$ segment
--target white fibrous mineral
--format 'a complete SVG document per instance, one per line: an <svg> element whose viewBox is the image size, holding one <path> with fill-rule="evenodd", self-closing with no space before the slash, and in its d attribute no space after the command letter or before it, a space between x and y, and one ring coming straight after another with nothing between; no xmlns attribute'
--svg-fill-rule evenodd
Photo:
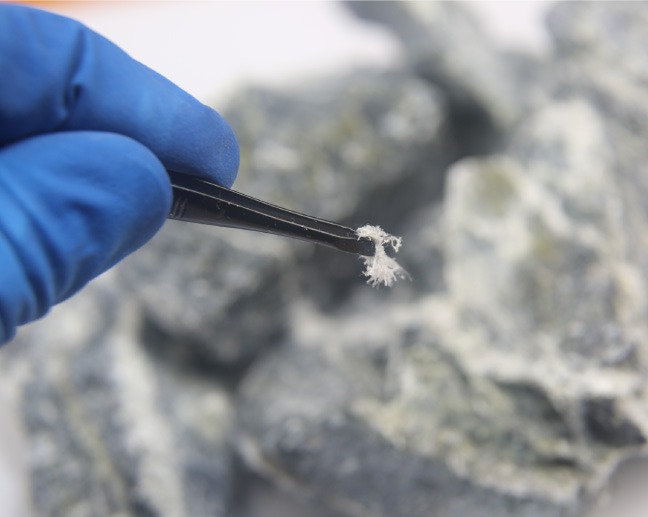
<svg viewBox="0 0 648 517"><path fill-rule="evenodd" d="M365 271L362 273L368 278L367 283L375 287L382 283L389 288L400 278L405 278L408 276L405 270L398 264L396 260L388 255L385 248L390 245L396 253L400 248L402 243L402 239L388 234L378 226L365 225L359 228L355 231L359 238L366 238L372 240L375 245L375 254L372 256L362 256L365 266Z"/></svg>

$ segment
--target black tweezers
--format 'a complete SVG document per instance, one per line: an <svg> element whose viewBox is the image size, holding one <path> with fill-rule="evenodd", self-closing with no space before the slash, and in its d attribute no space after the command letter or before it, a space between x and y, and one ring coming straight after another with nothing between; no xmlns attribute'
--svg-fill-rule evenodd
<svg viewBox="0 0 648 517"><path fill-rule="evenodd" d="M208 181L184 174L168 171L172 183L173 195L172 206L168 217L172 219L197 223L250 230L294 238L364 256L373 256L375 252L374 242L366 238L359 238L353 229L334 223L295 212L256 199Z"/></svg>

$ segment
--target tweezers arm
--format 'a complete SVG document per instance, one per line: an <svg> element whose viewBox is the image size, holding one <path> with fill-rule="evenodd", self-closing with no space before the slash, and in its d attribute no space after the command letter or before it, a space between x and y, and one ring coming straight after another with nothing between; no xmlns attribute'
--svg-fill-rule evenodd
<svg viewBox="0 0 648 517"><path fill-rule="evenodd" d="M251 230L299 239L334 248L343 251L367 256L375 254L375 246L372 241L358 238L354 230L340 225L287 210L201 179L169 171L173 190L173 202L168 218L196 223Z"/></svg>

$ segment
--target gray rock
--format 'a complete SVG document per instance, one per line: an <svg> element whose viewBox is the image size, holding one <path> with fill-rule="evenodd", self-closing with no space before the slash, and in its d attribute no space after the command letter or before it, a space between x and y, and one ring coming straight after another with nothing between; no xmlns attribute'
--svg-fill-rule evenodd
<svg viewBox="0 0 648 517"><path fill-rule="evenodd" d="M648 41L648 8L646 3L607 2L578 5L559 4L550 15L549 26L557 42L561 58L554 73L551 94L554 98L586 97L603 117L609 145L614 149L614 171L620 178L619 186L624 222L635 231L641 228L645 211L645 200L648 193L648 150L645 144L648 133L648 62L644 59ZM644 239L640 238L641 233L635 233L625 245L641 264L644 271L648 271L648 257Z"/></svg>
<svg viewBox="0 0 648 517"><path fill-rule="evenodd" d="M434 88L403 71L385 73L363 70L342 77L313 82L279 92L251 88L235 97L225 115L235 130L241 149L241 173L237 181L237 188L258 197L301 212L312 213L325 218L346 218L357 213L358 205L380 188L388 188L414 174L429 176L433 186L438 184L438 173L432 166L440 159L447 159L453 149L447 150L447 115L443 96Z"/></svg>
<svg viewBox="0 0 648 517"><path fill-rule="evenodd" d="M478 467L485 479L489 470L498 470L499 458L482 456L491 440L501 440L498 450L505 450L517 430L518 448L531 448L518 426L515 408L503 401L492 419L501 429L489 428L489 411L497 407L488 392L498 390L486 380L474 386L475 379L465 379L450 349L438 344L438 338L419 326L421 317L428 321L436 308L432 304L423 316L422 305L417 311L404 307L397 315L384 310L343 321L338 318L325 322L308 319L303 329L311 338L279 352L256 369L244 384L241 417L245 432L241 447L249 465L278 482L308 490L323 503L351 515L394 516L500 516L513 515L546 516L561 515L565 502L555 493L556 502L540 498L534 479L519 480L510 471L506 477L507 491L475 478ZM510 440L496 436L509 430ZM502 477L507 471L507 465L501 464ZM559 492L557 480L552 490ZM485 462L478 466L479 456Z"/></svg>
<svg viewBox="0 0 648 517"><path fill-rule="evenodd" d="M233 517L347 517L343 514L336 512L316 504L302 491L290 491L280 489L255 474L246 476L242 483L242 489L238 497L240 504L235 513L230 516Z"/></svg>
<svg viewBox="0 0 648 517"><path fill-rule="evenodd" d="M289 270L294 262L289 245L276 238L234 230L194 225L181 222L169 221L158 235L136 254L130 257L117 268L124 291L137 299L149 324L181 343L186 354L193 355L211 363L234 363L249 359L259 348L269 345L280 336L285 325L284 309L284 294L279 288L282 268Z"/></svg>
<svg viewBox="0 0 648 517"><path fill-rule="evenodd" d="M11 356L3 359L3 375L6 383L13 383L17 406L21 408L29 458L34 515L61 516L144 515L167 516L229 516L236 472L228 443L232 419L229 397L218 383L151 360L138 339L141 315L132 302L117 299L113 289L94 285L59 308L48 318L22 333Z"/></svg>
<svg viewBox="0 0 648 517"><path fill-rule="evenodd" d="M648 66L646 62L648 43L648 35L645 30L648 25L648 3L644 2L560 2L549 13L547 24L553 36L557 55L564 60L594 60L613 65L614 75L623 74L644 82L648 79Z"/></svg>
<svg viewBox="0 0 648 517"><path fill-rule="evenodd" d="M418 208L441 195L444 166L455 153L445 134L446 118L442 99L426 84L405 74L368 72L312 85L301 90L277 93L254 89L238 95L226 117L236 131L241 148L241 174L236 186L242 192L285 207L357 227L366 224L397 225ZM297 246L284 238L170 222L158 236L119 269L125 286L139 301L151 323L207 360L230 364L248 360L261 348L276 342L286 327L285 301L298 290L321 294L322 301L349 285L362 285L361 265L355 257L324 251L311 258L312 246Z"/></svg>
<svg viewBox="0 0 648 517"><path fill-rule="evenodd" d="M633 290L641 290L645 280L639 263L625 242L644 231L645 221L638 220L636 226L628 224L621 194L626 187L624 178L616 174L614 155L607 138L604 121L587 101L574 99L550 105L527 123L512 151L520 156L495 157L483 162L469 161L458 164L452 172L445 211L447 230L446 255L449 289L459 300L467 319L475 318L502 348L515 349L523 338L529 348L529 334L545 334L559 339L557 345L564 360L586 365L622 362L626 359L634 365L638 345L645 338L643 320L645 305Z"/></svg>
<svg viewBox="0 0 648 517"><path fill-rule="evenodd" d="M513 122L519 119L531 99L530 91L537 78L538 67L530 68L531 57L519 55L514 59L498 50L477 21L460 2L378 1L356 2L344 2L352 11L362 18L382 24L392 30L405 46L409 58L416 72L440 88L449 98L455 110L479 125L479 132L496 132L508 129ZM480 138L486 142L480 146L493 144L493 140L482 134ZM480 135L472 134L475 139Z"/></svg>
<svg viewBox="0 0 648 517"><path fill-rule="evenodd" d="M616 169L615 149L608 144L605 121L585 97L549 104L529 119L506 155L464 160L451 169L441 216L440 247L443 257L446 290L408 303L365 304L359 297L344 312L329 316L302 304L293 311L291 338L284 349L257 365L244 382L241 415L245 436L241 446L251 466L275 479L304 486L328 504L352 515L402 516L563 516L580 514L594 502L616 464L642 449L648 432L642 352L648 342L645 269L627 242L647 231L644 213L628 214L621 197L629 179Z"/></svg>

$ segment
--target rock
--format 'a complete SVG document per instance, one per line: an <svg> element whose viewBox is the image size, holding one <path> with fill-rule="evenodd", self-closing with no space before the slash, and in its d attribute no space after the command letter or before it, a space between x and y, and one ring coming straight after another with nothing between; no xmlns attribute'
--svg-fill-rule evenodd
<svg viewBox="0 0 648 517"><path fill-rule="evenodd" d="M248 360L259 349L274 342L283 331L285 320L283 313L284 293L279 289L282 268L290 269L294 262L289 245L276 238L234 230L194 225L188 223L169 221L158 235L136 254L126 260L117 270L125 291L136 298L148 323L177 342L183 343L184 352L210 363L235 363Z"/></svg>
<svg viewBox="0 0 648 517"><path fill-rule="evenodd" d="M641 2L587 3L559 2L550 12L547 21L548 28L553 36L557 55L561 60L596 61L603 62L614 66L615 75L621 73L634 79L645 81L648 77L648 65L646 61L646 48L648 41L646 30L648 23L648 4Z"/></svg>
<svg viewBox="0 0 648 517"><path fill-rule="evenodd" d="M314 504L302 491L292 492L279 489L260 477L253 474L245 477L241 485L242 490L238 497L240 504L235 513L230 517L302 517L306 515L310 517L347 517L345 515Z"/></svg>
<svg viewBox="0 0 648 517"><path fill-rule="evenodd" d="M450 153L444 146L448 145L444 98L436 89L404 72L376 72L366 70L341 77L304 84L279 92L257 89L249 89L233 99L225 115L235 130L241 149L241 173L237 181L237 188L256 197L302 212L312 213L325 218L346 218L357 213L358 207L378 189L391 188L413 174L429 177L431 186L439 187L439 179L433 168L434 162L448 159Z"/></svg>
<svg viewBox="0 0 648 517"><path fill-rule="evenodd" d="M360 318L355 314L347 320L314 321L309 318L303 328L311 337L279 352L256 368L246 381L243 391L241 418L245 432L241 447L250 465L278 482L307 489L324 503L350 515L395 516L491 516L521 515L536 516L562 515L560 502L542 500L532 489L531 480L515 480L514 472L508 472L506 482L511 484L506 491L475 479L478 467L484 479L500 460L489 456L480 467L476 461L498 430L483 428L493 404L487 392L492 389L487 380L474 387L462 374L451 350L439 344L429 326L422 330L420 322L434 320L436 306L420 306L417 311L405 306L396 314L382 311ZM501 401L502 406L492 420L504 429L516 430L517 416L514 408ZM511 443L503 438L498 450L505 450ZM502 476L511 467L501 464ZM522 430L518 439L524 441Z"/></svg>
<svg viewBox="0 0 648 517"><path fill-rule="evenodd" d="M628 224L621 196L624 179L615 175L613 153L606 136L604 121L585 100L572 100L551 105L526 123L526 130L513 145L515 156L463 162L453 170L445 211L447 240L446 255L449 289L470 319L473 314L502 348L517 348L521 338L528 342L529 334L544 334L560 339L556 344L565 360L585 365L613 364L626 361L634 364L638 344L645 340L643 318L646 300L640 294L645 281L640 266L624 244L635 234L642 233L646 221L637 221L637 226Z"/></svg>
<svg viewBox="0 0 648 517"><path fill-rule="evenodd" d="M614 171L621 178L619 195L624 208L623 216L632 228L639 228L643 223L645 200L648 195L648 150L645 144L648 133L648 93L645 88L648 77L648 62L644 59L647 41L648 9L645 3L588 3L581 5L560 4L550 13L549 26L557 42L557 51L561 57L553 74L551 94L554 98L586 97L605 121L606 134L610 145L614 150ZM644 271L648 270L648 258L645 240L637 232L625 245L641 264Z"/></svg>
<svg viewBox="0 0 648 517"><path fill-rule="evenodd" d="M459 3L406 1L392 2L373 1L361 2L344 2L352 11L362 18L385 25L401 40L416 72L442 90L449 98L452 106L458 116L465 117L464 123L479 126L471 133L469 128L463 128L463 137L469 136L482 141L475 144L479 151L484 152L495 143L495 133L509 129L512 123L519 119L532 99L531 90L537 79L537 62L532 74L528 74L531 57L519 55L514 59L500 51L467 9Z"/></svg>
<svg viewBox="0 0 648 517"><path fill-rule="evenodd" d="M160 362L153 362L140 344L138 336L142 316L132 302L117 299L113 289L95 285L55 310L51 317L25 330L14 345L14 354L3 361L5 383L13 383L17 406L21 408L30 468L34 515L61 516L115 515L202 516L229 516L236 472L228 444L231 416L229 397L217 382L195 375L188 375L179 368L172 370Z"/></svg>
<svg viewBox="0 0 648 517"><path fill-rule="evenodd" d="M644 446L648 432L642 352L648 342L645 273L627 241L646 232L646 217L621 203L628 178L615 169L616 155L607 138L605 122L586 97L549 104L529 119L505 155L462 161L451 169L441 216L441 240L446 290L406 303L362 304L361 300L330 317L301 303L293 312L292 333L284 348L255 366L242 387L241 421L246 434L240 445L252 467L278 480L305 486L327 504L353 515L394 516L563 516L580 514L593 504L615 466Z"/></svg>
<svg viewBox="0 0 648 517"><path fill-rule="evenodd" d="M408 214L441 195L444 167L454 154L444 129L446 120L442 98L428 85L405 74L368 72L321 83L297 91L276 93L260 90L248 90L235 99L226 117L235 129L241 148L242 164L237 190L285 207L356 227L368 223L392 226L404 222ZM362 284L361 265L354 257L326 250L311 258L312 246L297 246L283 238L176 222L168 224L158 236L119 269L124 286L138 299L151 323L189 348L197 355L212 362L233 364L248 361L260 349L275 343L286 327L285 306L299 284L308 292L321 292L320 300L335 299L337 291Z"/></svg>

